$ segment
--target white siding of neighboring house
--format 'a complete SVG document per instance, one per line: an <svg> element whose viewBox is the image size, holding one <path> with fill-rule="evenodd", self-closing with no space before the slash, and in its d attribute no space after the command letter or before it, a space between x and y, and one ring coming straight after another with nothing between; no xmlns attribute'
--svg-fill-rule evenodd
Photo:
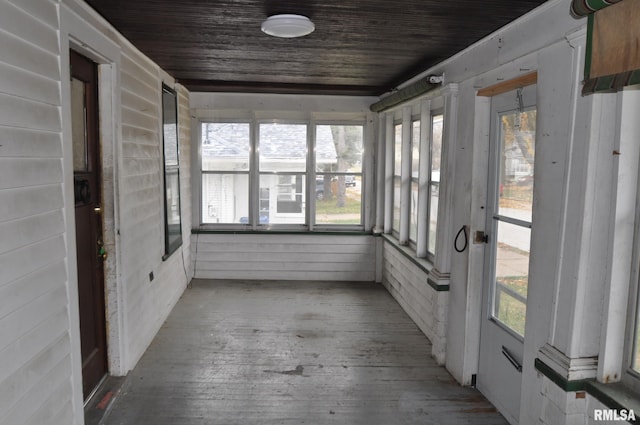
<svg viewBox="0 0 640 425"><path fill-rule="evenodd" d="M117 347L110 347L110 356L117 359L119 372L124 373L135 365L184 289L189 276L190 253L191 203L189 94L178 87L181 159L181 187L184 246L166 261L162 261L164 241L160 86L163 73L85 5L78 1L4 0L0 2L0 216L0 392L0 425L40 424L65 425L83 423L77 313L73 211L66 183L72 174L63 132L66 112L63 75L69 75L66 61L70 28L62 27L62 9L85 27L73 29L73 37L81 42L86 27L118 49L121 68L110 76L114 87L112 116L116 133L108 140L103 140L104 157L113 161L105 171L105 185L116 197L105 201L113 210L106 226L118 234L105 235L105 243L110 237L109 265L118 268L107 277L109 306L120 312L109 311L110 339ZM155 275L154 282L148 282L151 270Z"/></svg>

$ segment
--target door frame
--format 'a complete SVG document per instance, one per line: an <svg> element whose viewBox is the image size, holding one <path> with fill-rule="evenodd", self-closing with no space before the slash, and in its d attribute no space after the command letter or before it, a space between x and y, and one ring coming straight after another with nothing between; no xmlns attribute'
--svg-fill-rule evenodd
<svg viewBox="0 0 640 425"><path fill-rule="evenodd" d="M103 242L102 193L103 182L100 139L99 135L98 72L98 64L71 49L70 54L73 80L79 81L83 84L84 118L86 165L86 170L73 170L74 182L78 177L89 183L91 196L80 204L75 204L76 234L80 239L75 244L89 243L90 248L100 246ZM82 253L77 251L76 256L88 255L81 260L84 266L84 273L77 272L82 277L82 282L78 282L85 295L79 301L81 310L91 314L93 322L88 322L84 325L96 325L91 332L86 330L83 337L81 328L81 344L90 342L89 340L95 338L95 347L98 351L83 360L83 392L86 403L90 400L104 378L108 373L108 348L106 334L107 330L104 261L103 257L96 259L97 251ZM78 218L92 229L90 234L78 235ZM93 291L88 299L87 290ZM72 123L78 117L72 117ZM88 87L92 94L87 94ZM91 388L86 387L90 383Z"/></svg>
<svg viewBox="0 0 640 425"><path fill-rule="evenodd" d="M82 366L80 340L75 224L72 143L71 136L70 81L69 50L75 50L98 64L98 79L99 139L102 175L101 182L103 217L103 240L108 256L104 264L105 302L106 308L108 373L112 375L124 376L129 368L126 347L126 313L123 282L120 277L119 237L116 230L119 226L118 197L119 142L121 138L119 131L120 117L119 71L122 51L118 45L96 29L101 27L100 17L88 14L79 17L77 7L60 4L60 52L63 171L63 186L66 227L66 256L68 276L67 285L69 309L69 320L72 396L74 416L79 423L84 416L84 401L82 387Z"/></svg>
<svg viewBox="0 0 640 425"><path fill-rule="evenodd" d="M482 226L490 241L481 242L483 252L481 258L476 258L478 271L482 270L481 278L477 290L478 299L478 317L480 321L478 328L477 354L478 370L481 370L482 346L486 326L496 327L488 332L495 339L494 344L500 345L497 341L508 339L507 350L502 344L502 353L507 358L499 360L511 363L522 374L522 360L524 351L524 337L492 317L495 287L494 282L496 252L494 246L498 230L493 217L499 214L492 209L496 207L500 183L497 166L499 151L498 140L500 136L500 127L497 119L503 112L503 106L494 106L494 99L506 94L515 93L517 89L533 90L533 97L531 105L525 105L525 109L533 108L538 109L538 103L536 86L537 82L537 72L533 72L514 79L505 81L496 85L479 90L476 106L482 105L480 117L485 119L486 123L480 126L485 136L486 150L483 156L486 183L483 192L484 200ZM507 409L500 412L512 423L518 423L520 415L520 408L514 418ZM511 353L509 346L513 344L522 344L517 353ZM489 388L485 386L486 396L495 395ZM501 400L489 400L497 406L501 405ZM520 374L518 393L522 388L522 376ZM511 221L505 219L505 224ZM500 335L493 335L497 331ZM481 384L480 377L477 383Z"/></svg>

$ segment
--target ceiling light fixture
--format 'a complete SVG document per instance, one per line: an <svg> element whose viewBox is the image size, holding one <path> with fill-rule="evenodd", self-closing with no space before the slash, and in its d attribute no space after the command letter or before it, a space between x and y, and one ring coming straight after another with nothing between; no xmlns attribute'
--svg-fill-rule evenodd
<svg viewBox="0 0 640 425"><path fill-rule="evenodd" d="M305 16L292 14L281 14L268 17L262 24L261 28L263 32L271 36L283 38L293 38L305 36L311 33L315 30L315 25L310 19Z"/></svg>

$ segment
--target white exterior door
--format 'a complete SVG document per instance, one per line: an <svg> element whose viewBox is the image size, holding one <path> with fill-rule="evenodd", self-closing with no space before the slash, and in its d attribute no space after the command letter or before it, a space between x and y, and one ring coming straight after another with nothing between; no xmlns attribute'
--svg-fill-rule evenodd
<svg viewBox="0 0 640 425"><path fill-rule="evenodd" d="M491 108L491 145L489 157L489 168L486 233L488 237L485 262L479 369L477 380L477 387L499 410L511 424L517 424L519 416L522 362L526 312L532 215L536 128L535 85L493 97Z"/></svg>

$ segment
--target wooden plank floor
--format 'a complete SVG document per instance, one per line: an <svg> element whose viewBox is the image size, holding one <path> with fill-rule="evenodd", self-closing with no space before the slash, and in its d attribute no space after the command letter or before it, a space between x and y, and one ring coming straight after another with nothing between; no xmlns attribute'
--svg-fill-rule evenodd
<svg viewBox="0 0 640 425"><path fill-rule="evenodd" d="M443 367L438 367L430 356L430 343L381 285L363 283L226 281L194 280L192 288L187 290L137 366L129 375L120 394L103 420L104 424L150 425L275 424L435 424L476 424L487 425L507 423L486 399L474 389L460 387Z"/></svg>

